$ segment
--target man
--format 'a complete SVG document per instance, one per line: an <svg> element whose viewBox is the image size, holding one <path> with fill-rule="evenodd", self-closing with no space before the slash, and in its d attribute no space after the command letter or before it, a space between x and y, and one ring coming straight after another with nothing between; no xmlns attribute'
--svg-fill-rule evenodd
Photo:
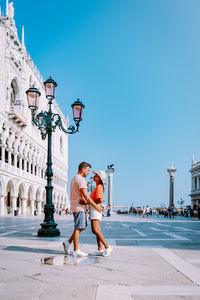
<svg viewBox="0 0 200 300"><path fill-rule="evenodd" d="M74 250L72 254L74 256L79 256L84 257L88 255L88 254L81 251L78 244L79 240L79 236L80 232L86 229L87 225L86 204L88 203L92 205L97 211L101 212L102 208L98 205L88 196L87 191L87 184L83 177L87 177L90 171L91 165L86 162L82 162L78 168L78 173L72 179L70 185L70 198L71 212L73 213L74 221L74 230L72 235L69 240L66 240L63 244L64 249L65 253L69 254L69 250L72 242L73 241L74 246Z"/></svg>

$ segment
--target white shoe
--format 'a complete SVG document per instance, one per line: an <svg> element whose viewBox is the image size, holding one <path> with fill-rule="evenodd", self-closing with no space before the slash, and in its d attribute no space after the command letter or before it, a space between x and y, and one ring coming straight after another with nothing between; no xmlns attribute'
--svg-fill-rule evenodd
<svg viewBox="0 0 200 300"><path fill-rule="evenodd" d="M76 257L78 256L79 257L84 257L88 256L88 254L83 252L80 250L75 250L77 251L73 251L72 255Z"/></svg>
<svg viewBox="0 0 200 300"><path fill-rule="evenodd" d="M71 253L69 251L71 244L67 241L65 242L63 242L63 247L66 254L67 254Z"/></svg>
<svg viewBox="0 0 200 300"><path fill-rule="evenodd" d="M103 256L104 255L104 251L100 250L102 251L99 250L97 251L96 251L90 254L90 255L95 256Z"/></svg>
<svg viewBox="0 0 200 300"><path fill-rule="evenodd" d="M109 248L105 249L105 251L103 255L103 256L107 257L108 255L109 257L113 249L112 245L111 247L110 245Z"/></svg>

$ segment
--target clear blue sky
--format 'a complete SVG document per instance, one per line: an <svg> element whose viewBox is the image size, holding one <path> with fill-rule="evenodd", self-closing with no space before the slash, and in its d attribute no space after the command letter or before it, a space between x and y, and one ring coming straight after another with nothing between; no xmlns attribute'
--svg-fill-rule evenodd
<svg viewBox="0 0 200 300"><path fill-rule="evenodd" d="M177 170L175 177L175 205L180 198L190 203L191 177L189 171L193 152L200 159L200 16L200 1L190 0L91 0L29 1L15 0L14 4L15 10L15 19L18 29L25 25L25 43L28 51L45 79L50 75L58 82L56 93L57 101L64 112L71 117L71 103L79 96L86 106L79 134L69 137L69 180L73 176L79 163L84 160L90 162L94 169L106 169L107 164L114 163L116 168L114 179L114 205L129 205L133 202L135 206L145 205L158 206L163 202L167 205L169 201L169 177L166 171L172 159ZM5 9L5 0L0 0L1 5Z"/></svg>

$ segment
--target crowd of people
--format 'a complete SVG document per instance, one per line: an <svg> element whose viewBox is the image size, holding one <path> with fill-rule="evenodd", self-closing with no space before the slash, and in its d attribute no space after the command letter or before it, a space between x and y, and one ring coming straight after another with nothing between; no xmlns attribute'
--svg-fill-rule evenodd
<svg viewBox="0 0 200 300"><path fill-rule="evenodd" d="M139 215L144 218L144 217L148 217L150 215L155 215L158 217L161 215L165 217L163 218L173 218L176 216L182 216L190 218L196 218L200 219L200 204L195 204L191 207L192 206L188 206L184 208L177 209L175 206L171 207L155 208L151 209L148 205L141 208L133 209L132 206L129 212L130 213Z"/></svg>

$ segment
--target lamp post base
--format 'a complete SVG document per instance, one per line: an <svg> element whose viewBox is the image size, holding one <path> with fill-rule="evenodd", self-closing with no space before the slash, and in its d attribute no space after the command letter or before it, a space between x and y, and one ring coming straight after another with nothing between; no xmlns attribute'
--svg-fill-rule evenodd
<svg viewBox="0 0 200 300"><path fill-rule="evenodd" d="M40 224L41 226L41 227L38 231L38 237L51 237L60 236L60 231L57 227L56 229L57 224L55 222L49 221L51 222L45 222Z"/></svg>

